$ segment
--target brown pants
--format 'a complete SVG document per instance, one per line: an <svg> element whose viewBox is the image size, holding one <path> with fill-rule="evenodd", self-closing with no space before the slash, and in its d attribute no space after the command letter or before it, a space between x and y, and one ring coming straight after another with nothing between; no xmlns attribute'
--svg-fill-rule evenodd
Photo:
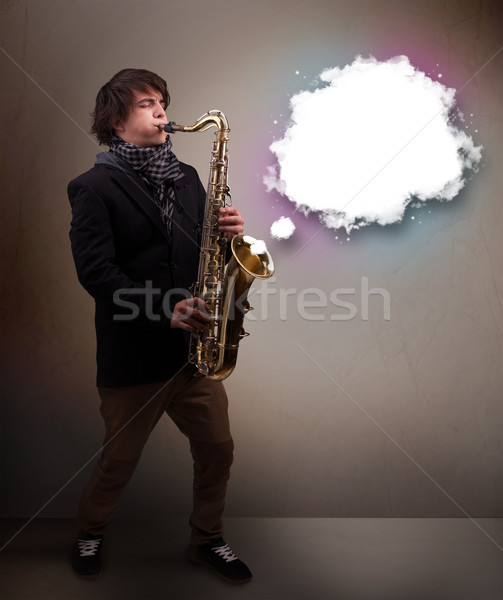
<svg viewBox="0 0 503 600"><path fill-rule="evenodd" d="M194 461L193 506L190 523L192 529L191 540L192 544L202 544L213 538L221 536L223 532L223 514L227 484L233 453L233 442L230 434L227 397L222 383L193 376L193 367L187 367L169 381L136 386L113 388L98 388L101 401L101 413L104 419L106 430L102 454L82 495L79 507L79 522L81 529L95 535L103 534L117 504L138 463L144 446L151 432L164 412L168 414L183 434L188 437L192 456Z"/></svg>

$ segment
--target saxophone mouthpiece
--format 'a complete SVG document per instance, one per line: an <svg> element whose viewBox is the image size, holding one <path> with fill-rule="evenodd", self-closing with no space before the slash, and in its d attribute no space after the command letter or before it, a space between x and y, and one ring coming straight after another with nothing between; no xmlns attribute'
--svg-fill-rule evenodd
<svg viewBox="0 0 503 600"><path fill-rule="evenodd" d="M171 121L167 123L162 122L158 124L157 125L160 131L164 131L169 133L173 133L175 131L180 129L177 127L175 122Z"/></svg>

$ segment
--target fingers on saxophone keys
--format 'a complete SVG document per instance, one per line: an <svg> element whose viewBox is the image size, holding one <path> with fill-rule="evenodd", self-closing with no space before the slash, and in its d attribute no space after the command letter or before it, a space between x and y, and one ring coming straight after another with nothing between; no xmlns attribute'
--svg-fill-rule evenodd
<svg viewBox="0 0 503 600"><path fill-rule="evenodd" d="M209 327L207 322L200 321L195 318L189 318L185 320L179 320L178 327L187 331L192 332L196 330L204 331Z"/></svg>
<svg viewBox="0 0 503 600"><path fill-rule="evenodd" d="M205 320L209 320L210 316L208 310L209 306L202 298L198 297L194 297L188 300L188 307L195 313L204 317L206 316L208 318Z"/></svg>
<svg viewBox="0 0 503 600"><path fill-rule="evenodd" d="M171 324L172 327L178 327L187 331L202 330L207 329L211 316L208 310L208 306L201 298L193 297L195 298L184 299L175 305L174 312Z"/></svg>
<svg viewBox="0 0 503 600"><path fill-rule="evenodd" d="M204 330L208 328L208 324L210 320L211 316L207 310L207 304L200 298L196 297L188 300L187 313L187 317L186 323L193 329Z"/></svg>
<svg viewBox="0 0 503 600"><path fill-rule="evenodd" d="M232 224L243 224L244 221L241 215L235 207L231 206L229 207L221 208L220 211L219 223Z"/></svg>
<svg viewBox="0 0 503 600"><path fill-rule="evenodd" d="M209 325L209 318L202 314L200 314L195 310L193 317L188 322L194 329L203 330L207 329Z"/></svg>

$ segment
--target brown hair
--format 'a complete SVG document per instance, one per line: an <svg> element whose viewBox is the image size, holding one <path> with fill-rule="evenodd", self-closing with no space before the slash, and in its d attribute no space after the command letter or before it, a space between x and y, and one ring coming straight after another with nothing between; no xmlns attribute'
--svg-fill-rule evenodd
<svg viewBox="0 0 503 600"><path fill-rule="evenodd" d="M92 124L91 133L95 134L100 144L109 144L114 136L114 130L117 125L126 119L133 105L134 92L147 92L151 90L158 92L162 97L166 108L169 104L170 98L166 81L156 74L148 70L127 68L120 71L107 83L100 89L96 98L95 109L92 115Z"/></svg>

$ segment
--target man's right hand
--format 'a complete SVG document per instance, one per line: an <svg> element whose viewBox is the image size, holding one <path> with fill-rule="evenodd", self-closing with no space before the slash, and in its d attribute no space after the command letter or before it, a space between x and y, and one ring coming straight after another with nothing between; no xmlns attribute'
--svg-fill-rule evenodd
<svg viewBox="0 0 503 600"><path fill-rule="evenodd" d="M191 332L195 330L204 330L208 328L208 323L210 319L210 315L207 311L207 305L201 298L193 297L178 302L174 307L171 319L171 328L179 328Z"/></svg>

